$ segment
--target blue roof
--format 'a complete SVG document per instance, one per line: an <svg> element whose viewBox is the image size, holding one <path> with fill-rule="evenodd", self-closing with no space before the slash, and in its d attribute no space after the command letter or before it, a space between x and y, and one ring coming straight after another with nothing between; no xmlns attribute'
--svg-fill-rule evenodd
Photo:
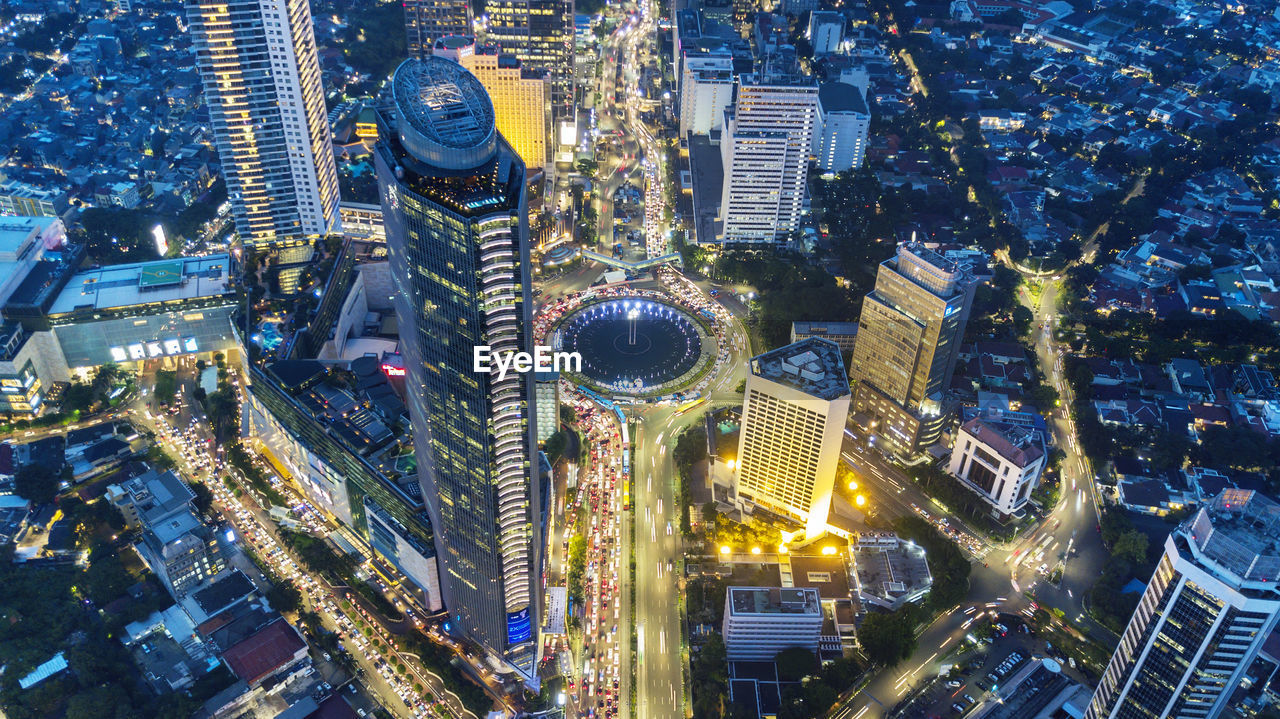
<svg viewBox="0 0 1280 719"><path fill-rule="evenodd" d="M1141 593L1145 590L1146 584L1136 578L1131 580L1122 588L1121 592L1122 594L1135 593Z"/></svg>
<svg viewBox="0 0 1280 719"><path fill-rule="evenodd" d="M62 652L58 652L53 658L38 666L34 670L24 677L19 680L20 688L25 690L37 684L51 676L68 668L68 664Z"/></svg>

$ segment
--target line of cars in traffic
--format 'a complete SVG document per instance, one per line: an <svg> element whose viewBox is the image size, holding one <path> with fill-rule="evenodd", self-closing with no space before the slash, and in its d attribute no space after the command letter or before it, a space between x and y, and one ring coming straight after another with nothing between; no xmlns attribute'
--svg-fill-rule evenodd
<svg viewBox="0 0 1280 719"><path fill-rule="evenodd" d="M579 426L585 429L590 450L590 468L579 475L582 479L568 516L577 516L580 508L586 508L585 523L579 529L586 540L586 570L584 574L585 654L580 685L571 680L569 689L578 691L580 711L589 719L611 719L617 716L620 685L621 648L618 644L620 543L621 476L622 446L616 416L575 391L569 395L577 413ZM567 557L570 535L566 533L564 550Z"/></svg>
<svg viewBox="0 0 1280 719"><path fill-rule="evenodd" d="M362 636L363 646L354 638L351 623L344 613L337 611L335 598L326 587L300 568L298 564L226 484L212 480L223 467L221 460L209 452L212 443L199 435L195 418L185 429L174 428L161 416L156 428L180 451L187 466L200 477L211 479L204 483L213 493L216 506L262 561L268 565L278 578L293 583L317 613L328 613L332 622L339 627L348 651L355 656L363 656L387 681L388 685L415 717L450 716L442 704L414 691L411 682L389 671L385 659L377 655ZM315 509L308 503L295 497L293 511L311 533L320 533L324 525ZM294 496L279 478L268 473L272 486L287 497ZM381 633L381 627L371 619L369 623Z"/></svg>

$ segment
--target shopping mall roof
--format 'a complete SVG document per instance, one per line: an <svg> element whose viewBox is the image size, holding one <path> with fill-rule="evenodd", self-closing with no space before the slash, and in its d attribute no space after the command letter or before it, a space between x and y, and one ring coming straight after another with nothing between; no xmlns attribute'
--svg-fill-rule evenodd
<svg viewBox="0 0 1280 719"><path fill-rule="evenodd" d="M49 309L49 315L65 314L84 309L99 310L234 294L228 254L108 266L81 272L73 276Z"/></svg>

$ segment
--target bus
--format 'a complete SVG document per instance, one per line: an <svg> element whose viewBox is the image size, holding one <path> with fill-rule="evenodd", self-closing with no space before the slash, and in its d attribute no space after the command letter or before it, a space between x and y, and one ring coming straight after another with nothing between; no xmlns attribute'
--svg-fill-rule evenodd
<svg viewBox="0 0 1280 719"><path fill-rule="evenodd" d="M683 404L678 407L675 412L675 416L681 416L707 403L708 399L704 398L693 400Z"/></svg>
<svg viewBox="0 0 1280 719"><path fill-rule="evenodd" d="M629 480L624 480L623 485L623 506L622 504L623 511L630 511L630 493L629 488L630 484Z"/></svg>

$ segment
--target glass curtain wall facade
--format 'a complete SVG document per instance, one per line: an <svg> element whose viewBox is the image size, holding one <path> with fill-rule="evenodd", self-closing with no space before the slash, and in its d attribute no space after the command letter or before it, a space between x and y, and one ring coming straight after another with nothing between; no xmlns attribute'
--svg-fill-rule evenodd
<svg viewBox="0 0 1280 719"><path fill-rule="evenodd" d="M379 117L380 140L375 152L407 379L406 398L413 424L420 482L433 525L445 604L457 628L532 682L538 646L541 528L537 518L533 375L509 372L504 378L472 371L475 346L489 346L495 354L532 351L524 164L496 131L492 104L479 80L455 62L434 57L403 62L393 77L394 111Z"/></svg>
<svg viewBox="0 0 1280 719"><path fill-rule="evenodd" d="M552 120L557 122L573 117L574 16L572 0L494 0L485 5L489 23L485 41L500 47L505 52L514 54L528 71L545 71L550 75Z"/></svg>
<svg viewBox="0 0 1280 719"><path fill-rule="evenodd" d="M337 227L339 198L337 174L309 3L305 0L186 0L185 8L215 140L238 234L245 244L261 245L329 234Z"/></svg>
<svg viewBox="0 0 1280 719"><path fill-rule="evenodd" d="M1276 625L1280 609L1280 532L1280 506L1256 492L1227 488L1167 537L1162 557L1100 681L1085 715L1086 719L1212 719L1222 714L1236 688Z"/></svg>

